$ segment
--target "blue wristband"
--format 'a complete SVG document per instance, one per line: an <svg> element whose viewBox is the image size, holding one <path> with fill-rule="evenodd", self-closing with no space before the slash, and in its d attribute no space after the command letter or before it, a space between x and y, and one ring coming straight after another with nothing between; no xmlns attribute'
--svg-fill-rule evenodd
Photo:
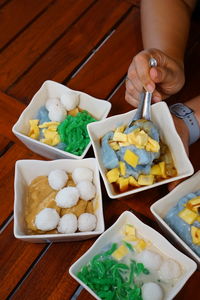
<svg viewBox="0 0 200 300"><path fill-rule="evenodd" d="M198 122L194 114L194 112L192 109L185 105L181 103L178 103L171 105L169 108L172 114L173 114L177 117L183 120L187 126L189 131L189 143L190 145L197 141L200 137L200 127Z"/></svg>

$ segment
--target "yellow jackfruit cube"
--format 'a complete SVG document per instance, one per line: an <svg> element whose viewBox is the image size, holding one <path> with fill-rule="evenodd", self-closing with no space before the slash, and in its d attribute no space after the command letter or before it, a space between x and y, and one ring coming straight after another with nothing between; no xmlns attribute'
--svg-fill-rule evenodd
<svg viewBox="0 0 200 300"><path fill-rule="evenodd" d="M158 152L160 150L160 146L158 142L150 137L148 135L148 141L146 145L146 149L147 151Z"/></svg>
<svg viewBox="0 0 200 300"><path fill-rule="evenodd" d="M129 176L128 178L129 180L129 184L132 186L139 187L140 186L137 181L133 176Z"/></svg>
<svg viewBox="0 0 200 300"><path fill-rule="evenodd" d="M137 135L136 133L136 141L135 145L139 148L144 148L146 145L148 141L148 135L143 131L145 130L141 130Z"/></svg>
<svg viewBox="0 0 200 300"><path fill-rule="evenodd" d="M39 129L38 125L39 121L40 120L29 120L30 129L28 135L30 137L34 139L38 139L39 137L40 132Z"/></svg>
<svg viewBox="0 0 200 300"><path fill-rule="evenodd" d="M139 239L136 245L135 246L136 251L140 252L144 250L146 248L147 244L143 239Z"/></svg>
<svg viewBox="0 0 200 300"><path fill-rule="evenodd" d="M125 142L119 142L119 147L129 146L131 144L127 141Z"/></svg>
<svg viewBox="0 0 200 300"><path fill-rule="evenodd" d="M200 245L200 228L194 227L196 226L191 226L191 234L193 243L197 245Z"/></svg>
<svg viewBox="0 0 200 300"><path fill-rule="evenodd" d="M123 125L119 127L115 130L115 132L119 132L123 133L124 132L125 126Z"/></svg>
<svg viewBox="0 0 200 300"><path fill-rule="evenodd" d="M118 182L120 192L124 192L128 190L129 181L128 178L120 177L119 177L117 181L117 184Z"/></svg>
<svg viewBox="0 0 200 300"><path fill-rule="evenodd" d="M134 226L129 224L126 224L124 227L124 231L123 233L125 237L124 236L124 240L129 241L135 241L137 239L136 235L136 231Z"/></svg>
<svg viewBox="0 0 200 300"><path fill-rule="evenodd" d="M164 178L167 178L166 171L166 165L164 161L160 162L159 164L161 172L161 176Z"/></svg>
<svg viewBox="0 0 200 300"><path fill-rule="evenodd" d="M113 141L109 141L109 144L112 149L116 151L120 149L119 144L117 142Z"/></svg>
<svg viewBox="0 0 200 300"><path fill-rule="evenodd" d="M178 216L186 222L186 223L191 224L196 220L198 215L194 212L187 208L183 209L183 210L179 212Z"/></svg>
<svg viewBox="0 0 200 300"><path fill-rule="evenodd" d="M41 139L40 141L49 145L54 146L58 144L59 142L60 144L60 137L57 131L53 131L48 128L49 129L44 129L43 131L44 135L44 139Z"/></svg>
<svg viewBox="0 0 200 300"><path fill-rule="evenodd" d="M135 153L128 149L127 149L124 155L124 160L130 165L135 168L137 166L139 158Z"/></svg>
<svg viewBox="0 0 200 300"><path fill-rule="evenodd" d="M75 116L79 113L79 110L77 106L76 108L75 108L72 110L68 111L68 115Z"/></svg>
<svg viewBox="0 0 200 300"><path fill-rule="evenodd" d="M187 208L197 213L198 213L198 209L200 206L200 197L195 197L197 198L194 198L188 201L186 205Z"/></svg>
<svg viewBox="0 0 200 300"><path fill-rule="evenodd" d="M110 183L117 182L117 181L119 177L119 170L118 168L114 168L114 169L109 170L106 175L107 178Z"/></svg>
<svg viewBox="0 0 200 300"><path fill-rule="evenodd" d="M55 126L57 128L60 123L55 121L56 122L44 122L43 124L39 125L39 128L47 128L51 126Z"/></svg>
<svg viewBox="0 0 200 300"><path fill-rule="evenodd" d="M155 175L161 176L161 169L159 164L156 164L151 167L150 174Z"/></svg>
<svg viewBox="0 0 200 300"><path fill-rule="evenodd" d="M122 161L119 162L120 175L125 176L126 172L126 166L124 162Z"/></svg>
<svg viewBox="0 0 200 300"><path fill-rule="evenodd" d="M154 175L150 174L151 175L141 175L143 174L139 175L138 179L138 183L139 185L143 185L147 186L148 185L152 185L154 182Z"/></svg>
<svg viewBox="0 0 200 300"><path fill-rule="evenodd" d="M127 142L127 135L123 133L119 132L115 132L113 137L113 141L123 142Z"/></svg>
<svg viewBox="0 0 200 300"><path fill-rule="evenodd" d="M116 259L116 260L120 260L125 256L127 255L129 251L127 247L124 245L122 245L112 253L112 257Z"/></svg>

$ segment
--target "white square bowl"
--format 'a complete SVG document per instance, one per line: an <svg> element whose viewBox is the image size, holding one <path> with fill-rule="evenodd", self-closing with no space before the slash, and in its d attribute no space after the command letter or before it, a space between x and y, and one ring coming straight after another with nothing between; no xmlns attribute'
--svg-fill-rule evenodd
<svg viewBox="0 0 200 300"><path fill-rule="evenodd" d="M173 159L178 175L174 177L154 183L154 184L133 189L126 192L120 193L116 193L112 184L107 180L106 175L107 171L103 164L100 144L100 140L106 133L110 131L114 131L118 126L125 125L129 124L137 110L133 110L126 113L114 116L98 122L91 123L87 125L88 130L96 158L98 162L100 171L108 194L110 198L117 198L126 196L158 186L164 184L189 176L193 174L194 170L192 165L187 155L182 142L176 130L170 113L168 107L165 102L161 102L152 105L151 112L152 116L152 120L157 126L159 130L161 139L169 148L172 155Z"/></svg>
<svg viewBox="0 0 200 300"><path fill-rule="evenodd" d="M95 158L87 158L82 160L63 159L52 161L28 160L20 160L16 162L15 170L14 191L14 235L16 238L30 242L38 243L51 242L74 241L81 240L85 240L93 237L100 234L105 230L102 203L102 199L98 166ZM49 172L56 169L60 169L64 170L68 173L71 173L76 167L83 167L90 168L93 172L93 182L96 187L96 195L93 201L95 210L94 212L97 218L97 225L95 231L85 232L78 232L71 234L44 234L30 235L26 233L24 213L25 203L27 188L31 181L38 176L48 176Z"/></svg>
<svg viewBox="0 0 200 300"><path fill-rule="evenodd" d="M192 192L195 192L200 189L200 171L196 173L190 178L181 183L168 194L164 197L154 203L150 208L150 209L156 220L163 230L167 234L177 243L181 246L184 251L185 252L196 261L199 269L200 269L200 257L181 239L170 227L164 220L164 218L172 207L174 207L182 197Z"/></svg>
<svg viewBox="0 0 200 300"><path fill-rule="evenodd" d="M97 120L101 120L106 118L111 108L111 103L107 101L100 99L95 98L87 94L80 91L76 91L69 88L59 83L49 80L44 82L42 86L34 96L29 104L24 110L15 124L12 129L13 133L30 149L34 152L39 154L45 157L50 159L67 158L82 159L86 154L91 144L91 142L88 144L84 151L81 155L75 155L71 153L55 148L57 147L50 146L39 141L35 140L28 136L29 128L29 120L36 118L37 113L41 106L43 106L48 98L52 98L59 97L63 94L67 92L72 91L80 95L80 101L79 108L87 111Z"/></svg>
<svg viewBox="0 0 200 300"><path fill-rule="evenodd" d="M69 271L70 275L84 287L87 291L93 295L96 299L101 300L84 282L77 277L77 274L83 266L87 264L94 256L100 253L102 248L111 243L115 242L120 239L120 233L124 225L127 224L133 225L140 236L146 240L150 241L162 254L169 258L173 259L179 263L183 271L180 277L174 285L165 295L164 300L171 300L181 289L196 269L196 263L188 257L179 251L172 245L160 234L156 231L139 220L135 215L128 211L125 211L112 226L108 229L99 237L88 251L83 255L70 267Z"/></svg>

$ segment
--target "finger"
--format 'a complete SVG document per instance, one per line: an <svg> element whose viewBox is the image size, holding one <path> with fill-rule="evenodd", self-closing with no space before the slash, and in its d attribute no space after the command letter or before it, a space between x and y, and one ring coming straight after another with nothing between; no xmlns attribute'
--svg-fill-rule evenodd
<svg viewBox="0 0 200 300"><path fill-rule="evenodd" d="M174 75L173 71L165 67L152 67L150 70L150 76L152 80L156 83L164 83L166 84L170 82L173 82L174 76Z"/></svg>
<svg viewBox="0 0 200 300"><path fill-rule="evenodd" d="M129 96L130 99L130 97L132 98L138 101L139 101L139 96L140 92L136 90L132 83L130 83L129 79L126 84L126 91Z"/></svg>
<svg viewBox="0 0 200 300"><path fill-rule="evenodd" d="M154 103L162 101L162 99L164 99L162 94L156 89L157 90L154 90L152 97L152 102L156 102Z"/></svg>
<svg viewBox="0 0 200 300"><path fill-rule="evenodd" d="M137 78L139 77L135 77L134 79L130 79L129 76L126 81L126 88L130 94L132 93L136 93L138 94L142 92L143 88L141 81Z"/></svg>
<svg viewBox="0 0 200 300"><path fill-rule="evenodd" d="M140 80L144 88L149 92L153 92L155 88L155 84L151 77L150 76L150 68L149 63L150 55L148 54L143 53L143 55L137 55L135 58L134 63L138 79Z"/></svg>

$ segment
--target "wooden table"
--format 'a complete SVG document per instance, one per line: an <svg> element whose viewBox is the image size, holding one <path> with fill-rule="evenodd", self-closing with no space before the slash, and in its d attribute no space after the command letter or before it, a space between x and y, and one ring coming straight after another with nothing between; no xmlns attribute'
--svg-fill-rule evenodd
<svg viewBox="0 0 200 300"><path fill-rule="evenodd" d="M133 108L124 101L124 81L128 67L133 57L142 47L140 29L139 0L36 0L32 1L24 0L0 0L0 21L1 25L0 42L0 152L0 176L1 180L0 187L1 202L0 224L1 228L0 245L0 299L57 299L71 299L77 290L81 293L72 299L94 299L87 291L79 289L79 284L69 276L68 269L94 242L95 238L86 241L44 244L32 244L15 239L13 235L13 185L15 162L20 159L44 159L29 150L18 140L13 136L11 129L22 111L45 80L51 79L68 86L73 89L80 90L99 98L106 99L112 103L111 115L126 112ZM167 194L167 186L163 186L139 193L129 197L115 200L111 200L106 193L103 183L101 181L106 229L113 224L123 211L132 209L135 214L144 222L161 232L156 223L149 209L150 205L160 198ZM168 103L183 101L200 93L199 79L200 75L200 23L193 21L191 33L186 54L186 65L187 83L179 94L169 99ZM197 270L191 277L175 299L196 299L199 290L200 274ZM198 151L200 141L190 148L190 157L196 172L200 167L200 161ZM91 148L87 157L94 156Z"/></svg>

